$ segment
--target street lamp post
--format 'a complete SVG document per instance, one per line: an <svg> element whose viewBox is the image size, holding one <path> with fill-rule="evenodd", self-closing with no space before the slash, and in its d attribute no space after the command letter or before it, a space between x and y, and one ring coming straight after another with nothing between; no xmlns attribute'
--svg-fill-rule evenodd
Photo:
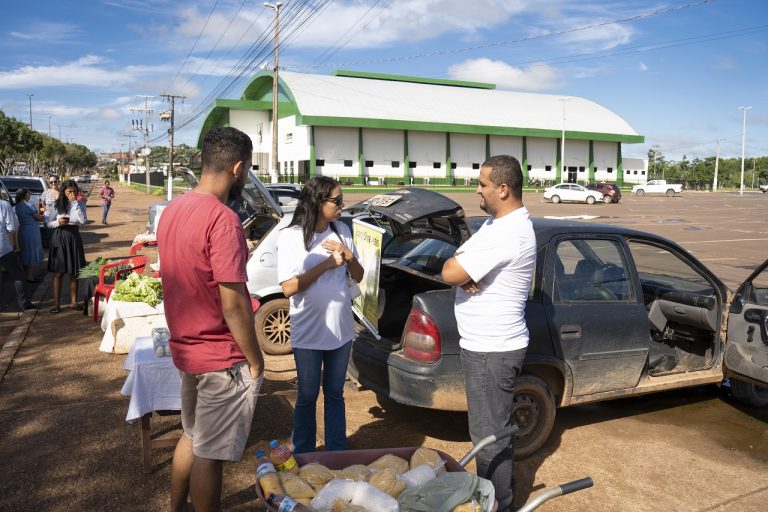
<svg viewBox="0 0 768 512"><path fill-rule="evenodd" d="M741 161L740 191L740 195L743 195L744 191L744 170L745 148L746 124L746 118L747 110L751 109L751 105L746 107L739 107L739 109L743 111L743 119L742 138Z"/></svg>
<svg viewBox="0 0 768 512"><path fill-rule="evenodd" d="M50 139L51 137L51 121L52 115L48 115L48 135Z"/></svg>
<svg viewBox="0 0 768 512"><path fill-rule="evenodd" d="M31 130L33 128L32 121L32 103L31 99L34 94L27 94L29 101L29 125Z"/></svg>
<svg viewBox="0 0 768 512"><path fill-rule="evenodd" d="M274 58L273 81L272 116L272 166L271 183L277 183L279 174L278 147L278 58L279 28L279 14L282 2L271 3L265 1L264 6L275 10L275 31L273 49Z"/></svg>
<svg viewBox="0 0 768 512"><path fill-rule="evenodd" d="M568 97L562 97L557 100L562 101L563 121L562 131L561 148L561 176L560 182L563 183L566 170L565 159L565 141L566 119L566 102L572 98Z"/></svg>

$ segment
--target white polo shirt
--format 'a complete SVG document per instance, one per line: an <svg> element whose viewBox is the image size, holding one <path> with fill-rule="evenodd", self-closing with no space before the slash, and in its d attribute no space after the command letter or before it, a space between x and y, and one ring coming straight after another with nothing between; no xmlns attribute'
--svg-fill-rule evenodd
<svg viewBox="0 0 768 512"><path fill-rule="evenodd" d="M466 292L460 287L456 287L455 312L460 337L460 346L464 349L477 352L498 352L515 350L528 347L528 332L525 320L525 305L528 297L535 266L536 252L536 242L533 227L527 209L522 207L498 219L489 218L478 231L456 251L458 262L478 286L479 291L475 293Z"/></svg>
<svg viewBox="0 0 768 512"><path fill-rule="evenodd" d="M18 220L12 206L7 201L0 199L0 256L3 256L13 251L13 246L11 240L11 234L18 229Z"/></svg>

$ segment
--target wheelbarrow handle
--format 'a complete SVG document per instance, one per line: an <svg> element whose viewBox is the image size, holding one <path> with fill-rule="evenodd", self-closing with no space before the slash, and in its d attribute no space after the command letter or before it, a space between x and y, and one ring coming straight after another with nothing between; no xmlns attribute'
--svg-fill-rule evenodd
<svg viewBox="0 0 768 512"><path fill-rule="evenodd" d="M547 488L542 491L517 511L520 512L531 512L547 501L553 498L588 488L593 486L593 480L589 477L585 478L557 486Z"/></svg>
<svg viewBox="0 0 768 512"><path fill-rule="evenodd" d="M481 440L475 445L472 448L458 463L463 467L471 461L475 457L477 453L485 447L498 441L516 434L519 429L517 425L513 424L496 433L489 436Z"/></svg>

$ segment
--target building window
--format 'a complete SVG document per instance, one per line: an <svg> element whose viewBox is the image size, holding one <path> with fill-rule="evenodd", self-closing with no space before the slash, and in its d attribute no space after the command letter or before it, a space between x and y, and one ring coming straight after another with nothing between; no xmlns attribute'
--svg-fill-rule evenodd
<svg viewBox="0 0 768 512"><path fill-rule="evenodd" d="M417 167L417 162L415 161L410 161L408 167L412 169Z"/></svg>
<svg viewBox="0 0 768 512"><path fill-rule="evenodd" d="M253 164L252 166L252 170L257 171L259 170L259 165L257 164Z"/></svg>
<svg viewBox="0 0 768 512"><path fill-rule="evenodd" d="M344 167L352 167L353 161L351 160L344 160Z"/></svg>
<svg viewBox="0 0 768 512"><path fill-rule="evenodd" d="M293 134L291 133L286 133L285 136L285 143L288 144L292 143L293 139Z"/></svg>
<svg viewBox="0 0 768 512"><path fill-rule="evenodd" d="M545 172L550 172L552 170L552 166L551 165L547 165L546 167L545 165Z"/></svg>
<svg viewBox="0 0 768 512"><path fill-rule="evenodd" d="M453 170L457 168L457 163L453 162L450 165L451 169Z"/></svg>
<svg viewBox="0 0 768 512"><path fill-rule="evenodd" d="M399 168L400 166L400 162L398 161L392 161L391 163L391 167L394 168Z"/></svg>
<svg viewBox="0 0 768 512"><path fill-rule="evenodd" d="M480 168L480 164L478 163L473 163L472 165L472 169L475 170L479 170Z"/></svg>
<svg viewBox="0 0 768 512"><path fill-rule="evenodd" d="M294 172L294 161L290 161L290 173L293 174Z"/></svg>
<svg viewBox="0 0 768 512"><path fill-rule="evenodd" d="M436 169L440 169L441 167L441 162L433 162L433 168Z"/></svg>
<svg viewBox="0 0 768 512"><path fill-rule="evenodd" d="M528 164L527 167L527 171L529 171L529 173L532 169L532 165Z"/></svg>
<svg viewBox="0 0 768 512"><path fill-rule="evenodd" d="M583 173L585 172L585 168L584 166L580 166L578 171L579 173Z"/></svg>
<svg viewBox="0 0 768 512"><path fill-rule="evenodd" d="M613 173L613 169L612 167L608 167L607 169L607 173Z"/></svg>
<svg viewBox="0 0 768 512"><path fill-rule="evenodd" d="M637 175L638 173L638 171L636 170L634 170L634 175Z"/></svg>
<svg viewBox="0 0 768 512"><path fill-rule="evenodd" d="M628 175L631 174L631 170L627 169L625 173Z"/></svg>
<svg viewBox="0 0 768 512"><path fill-rule="evenodd" d="M646 173L647 172L643 170L642 172L641 170L641 175L645 175Z"/></svg>
<svg viewBox="0 0 768 512"><path fill-rule="evenodd" d="M325 162L324 159L316 159L316 164L315 162L316 167L320 167L324 166Z"/></svg>
<svg viewBox="0 0 768 512"><path fill-rule="evenodd" d="M369 168L374 166L374 161L370 160L366 160L365 163L365 167Z"/></svg>

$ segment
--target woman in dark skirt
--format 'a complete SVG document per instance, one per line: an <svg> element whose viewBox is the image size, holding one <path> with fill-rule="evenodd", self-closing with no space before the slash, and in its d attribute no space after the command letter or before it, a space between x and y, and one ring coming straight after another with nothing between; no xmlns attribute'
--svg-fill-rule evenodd
<svg viewBox="0 0 768 512"><path fill-rule="evenodd" d="M77 276L80 270L86 263L83 245L78 225L86 223L86 217L83 205L77 200L78 186L73 180L67 180L61 184L60 193L50 217L46 219L47 227L54 228L50 245L48 264L48 271L53 273L53 307L49 312L57 314L60 310L61 290L64 273L69 275L70 307L74 309L82 308L77 304L78 286Z"/></svg>

